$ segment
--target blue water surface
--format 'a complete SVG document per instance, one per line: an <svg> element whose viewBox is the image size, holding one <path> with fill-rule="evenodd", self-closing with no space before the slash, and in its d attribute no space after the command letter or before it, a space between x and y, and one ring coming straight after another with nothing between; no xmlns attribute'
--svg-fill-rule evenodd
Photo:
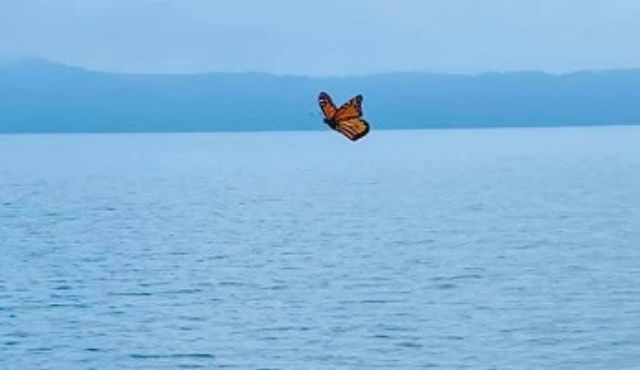
<svg viewBox="0 0 640 370"><path fill-rule="evenodd" d="M597 128L377 131L354 145L333 132L293 133L51 135L0 135L0 369L168 369L193 368L282 369L640 369L640 128L636 127Z"/></svg>

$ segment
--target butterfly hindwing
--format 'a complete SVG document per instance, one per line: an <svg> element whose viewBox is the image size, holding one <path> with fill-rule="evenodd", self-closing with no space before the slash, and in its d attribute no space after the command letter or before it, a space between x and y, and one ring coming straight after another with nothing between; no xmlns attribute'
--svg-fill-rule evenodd
<svg viewBox="0 0 640 370"><path fill-rule="evenodd" d="M368 122L363 119L359 117L356 117L338 121L335 129L344 135L351 140L355 141L359 139L367 134L370 128Z"/></svg>

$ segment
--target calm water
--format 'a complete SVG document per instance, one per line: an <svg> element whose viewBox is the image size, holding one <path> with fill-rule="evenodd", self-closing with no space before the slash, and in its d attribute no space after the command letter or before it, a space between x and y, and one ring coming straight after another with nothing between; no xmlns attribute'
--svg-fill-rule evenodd
<svg viewBox="0 0 640 370"><path fill-rule="evenodd" d="M166 369L191 368L288 369L640 369L640 128L448 130L440 131L375 132L355 146L332 132L307 133L0 136L0 369Z"/></svg>

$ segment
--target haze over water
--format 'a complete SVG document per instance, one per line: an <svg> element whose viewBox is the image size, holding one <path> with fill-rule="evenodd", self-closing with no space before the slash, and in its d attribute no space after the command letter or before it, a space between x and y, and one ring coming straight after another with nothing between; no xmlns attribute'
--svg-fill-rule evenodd
<svg viewBox="0 0 640 370"><path fill-rule="evenodd" d="M354 145L332 132L189 134L35 135L0 135L0 369L165 369L184 368L305 369L397 368L402 369L634 369L640 362L640 127L402 131L376 131Z"/></svg>

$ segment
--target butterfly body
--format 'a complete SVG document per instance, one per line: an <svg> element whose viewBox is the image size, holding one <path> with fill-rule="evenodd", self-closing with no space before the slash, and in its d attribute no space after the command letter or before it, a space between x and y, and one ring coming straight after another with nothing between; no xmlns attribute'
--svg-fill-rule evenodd
<svg viewBox="0 0 640 370"><path fill-rule="evenodd" d="M324 117L323 122L329 126L333 129L336 129L337 123L333 120L326 118L325 119Z"/></svg>
<svg viewBox="0 0 640 370"><path fill-rule="evenodd" d="M328 126L344 135L350 140L355 141L365 136L369 131L370 127L367 121L362 118L362 109L361 105L363 99L362 95L357 95L338 108L335 105L327 93L321 92L318 98L319 104L324 116L323 122Z"/></svg>

